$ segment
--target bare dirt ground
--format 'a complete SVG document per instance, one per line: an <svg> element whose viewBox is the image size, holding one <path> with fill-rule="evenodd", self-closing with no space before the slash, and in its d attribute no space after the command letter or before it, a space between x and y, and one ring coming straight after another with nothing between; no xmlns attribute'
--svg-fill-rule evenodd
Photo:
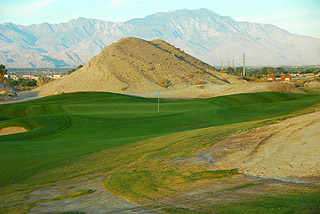
<svg viewBox="0 0 320 214"><path fill-rule="evenodd" d="M239 172L244 174L266 178L278 179L284 181L311 182L320 184L320 130L320 111L285 120L277 124L270 125L255 129L236 136L232 136L225 140L220 142L198 155L198 160L210 162L219 169L232 169L237 168Z"/></svg>
<svg viewBox="0 0 320 214"><path fill-rule="evenodd" d="M135 214L144 213L148 214L157 213L156 211L150 210L111 193L104 188L104 180L108 177L105 175L93 176L87 180L67 182L38 189L30 193L31 195L30 200L26 201L27 203L34 202L38 206L30 211L31 214L54 213L72 212L73 211L98 214L101 213L131 213ZM78 191L86 191L88 190L94 192L92 193L81 195L75 197L67 196Z"/></svg>
<svg viewBox="0 0 320 214"><path fill-rule="evenodd" d="M15 134L25 132L29 131L28 130L22 127L8 127L0 129L0 136L5 135Z"/></svg>

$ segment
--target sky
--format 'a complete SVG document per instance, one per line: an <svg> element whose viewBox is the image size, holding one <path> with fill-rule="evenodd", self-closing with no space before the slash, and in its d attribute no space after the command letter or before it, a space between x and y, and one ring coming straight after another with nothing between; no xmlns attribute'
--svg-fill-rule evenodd
<svg viewBox="0 0 320 214"><path fill-rule="evenodd" d="M204 8L209 9L223 16L229 16L238 21L246 21L255 23L272 24L277 26L292 33L320 38L320 0L237 0L0 0L1 11L0 16L0 23L10 22L23 25L37 24L45 22L52 23L57 23L66 22L81 17L97 19L115 22L123 22L133 18L142 18L157 12L164 12L182 9L195 9Z"/></svg>

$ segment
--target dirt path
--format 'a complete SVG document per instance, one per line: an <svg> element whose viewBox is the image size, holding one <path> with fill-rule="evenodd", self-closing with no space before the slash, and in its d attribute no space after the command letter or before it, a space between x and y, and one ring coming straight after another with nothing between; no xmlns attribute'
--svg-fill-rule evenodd
<svg viewBox="0 0 320 214"><path fill-rule="evenodd" d="M0 136L5 135L15 134L25 132L29 131L28 130L22 127L8 127L0 129Z"/></svg>
<svg viewBox="0 0 320 214"><path fill-rule="evenodd" d="M31 192L31 199L27 202L35 202L38 207L30 211L31 214L56 213L69 212L74 211L99 214L100 213L145 213L150 214L159 212L150 210L111 193L104 188L104 182L108 176L99 176L88 179L90 180L74 182L68 182L41 188ZM85 194L77 196L74 194L81 191L83 192L90 191ZM40 201L44 199L44 203ZM74 199L70 194L73 195Z"/></svg>
<svg viewBox="0 0 320 214"><path fill-rule="evenodd" d="M202 158L209 157L214 160L214 165L221 169L228 169L237 168L242 173L255 176L267 178L272 178L291 181L307 181L320 183L320 121L320 112L316 112L310 114L288 119L277 124L270 125L260 128L235 136L233 136L215 145L206 151L206 153L201 155Z"/></svg>

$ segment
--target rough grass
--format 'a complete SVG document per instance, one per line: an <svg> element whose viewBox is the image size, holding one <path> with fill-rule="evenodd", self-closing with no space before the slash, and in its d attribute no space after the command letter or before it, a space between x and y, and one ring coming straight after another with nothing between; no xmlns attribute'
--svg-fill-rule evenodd
<svg viewBox="0 0 320 214"><path fill-rule="evenodd" d="M212 207L215 212L220 213L227 213L225 214L233 213L250 214L256 213L260 214L271 213L294 213L298 214L303 213L314 214L319 213L320 207L320 192L315 192L313 193L302 193L294 195L284 195L262 196L257 198L253 200L249 200L243 203L228 204L221 207Z"/></svg>
<svg viewBox="0 0 320 214"><path fill-rule="evenodd" d="M258 185L261 183L248 183L246 184L245 184L237 186L227 189L221 190L224 191L230 191L242 189Z"/></svg>
<svg viewBox="0 0 320 214"><path fill-rule="evenodd" d="M302 90L303 90L309 94L320 94L320 87L311 87L309 88L302 88ZM318 80L319 82L319 79Z"/></svg>
<svg viewBox="0 0 320 214"><path fill-rule="evenodd" d="M50 183L65 181L67 179L99 171L110 173L109 178L106 182L106 187L113 192L136 201L177 194L192 180L210 179L215 174L222 177L235 175L236 171L224 172L208 172L203 168L192 169L187 167L174 168L178 164L169 161L177 157L189 157L204 148L208 147L234 133L273 122L289 115L293 116L307 108L319 105L320 100L318 95L309 95L278 93L269 93L245 94L212 98L183 101L162 101L161 113L157 113L157 104L155 100L131 97L109 93L84 93L66 94L20 103L0 105L1 128L12 124L26 127L30 132L0 137L0 159L1 163L0 194L1 203L23 200L27 197L27 193L34 189Z"/></svg>
<svg viewBox="0 0 320 214"><path fill-rule="evenodd" d="M230 170L223 170L209 171L205 171L194 173L186 178L191 181L196 181L204 179L210 179L208 180L214 179L218 179L223 178L230 177L234 175L238 175L239 173L234 169Z"/></svg>
<svg viewBox="0 0 320 214"><path fill-rule="evenodd" d="M319 213L320 207L320 192L315 192L313 193L302 193L294 195L280 195L268 196L264 195L252 200L248 200L242 203L230 203L221 205L217 205L210 207L206 207L207 211L199 212L195 210L172 206L173 205L163 204L160 206L155 206L151 208L158 209L167 213L184 213L189 214L204 213L235 214L255 214L278 213L282 214L286 213L301 214L299 213L314 214Z"/></svg>
<svg viewBox="0 0 320 214"><path fill-rule="evenodd" d="M16 204L14 205L8 205L0 206L0 213L7 214L22 214L29 213L29 210L35 207L35 205L33 204Z"/></svg>
<svg viewBox="0 0 320 214"><path fill-rule="evenodd" d="M71 198L75 198L80 196L94 193L96 191L89 189L91 190L79 190L66 195L54 198L51 200L61 200Z"/></svg>

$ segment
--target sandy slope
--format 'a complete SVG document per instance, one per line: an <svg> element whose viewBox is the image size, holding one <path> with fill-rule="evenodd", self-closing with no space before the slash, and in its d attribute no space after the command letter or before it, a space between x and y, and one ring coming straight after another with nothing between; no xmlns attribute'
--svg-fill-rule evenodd
<svg viewBox="0 0 320 214"><path fill-rule="evenodd" d="M247 132L246 133L231 137L213 146L208 152L215 161L215 165L222 169L231 168L238 168L240 172L250 175L268 178L275 178L283 180L320 182L320 121L320 112L316 112L309 114L300 116L283 121L277 124L270 125Z"/></svg>
<svg viewBox="0 0 320 214"><path fill-rule="evenodd" d="M292 85L288 83L280 82L272 82L252 83L248 83L244 82L242 83L222 85L206 85L204 89L200 89L199 86L193 86L182 89L170 90L162 91L160 92L161 98L168 98L172 99L179 98L183 98L187 99L194 98L206 98L220 96L235 94L244 93L250 93L272 91L280 92L297 93L305 93ZM157 92L144 92L142 93L132 93L132 95L145 97L152 98L157 97Z"/></svg>

